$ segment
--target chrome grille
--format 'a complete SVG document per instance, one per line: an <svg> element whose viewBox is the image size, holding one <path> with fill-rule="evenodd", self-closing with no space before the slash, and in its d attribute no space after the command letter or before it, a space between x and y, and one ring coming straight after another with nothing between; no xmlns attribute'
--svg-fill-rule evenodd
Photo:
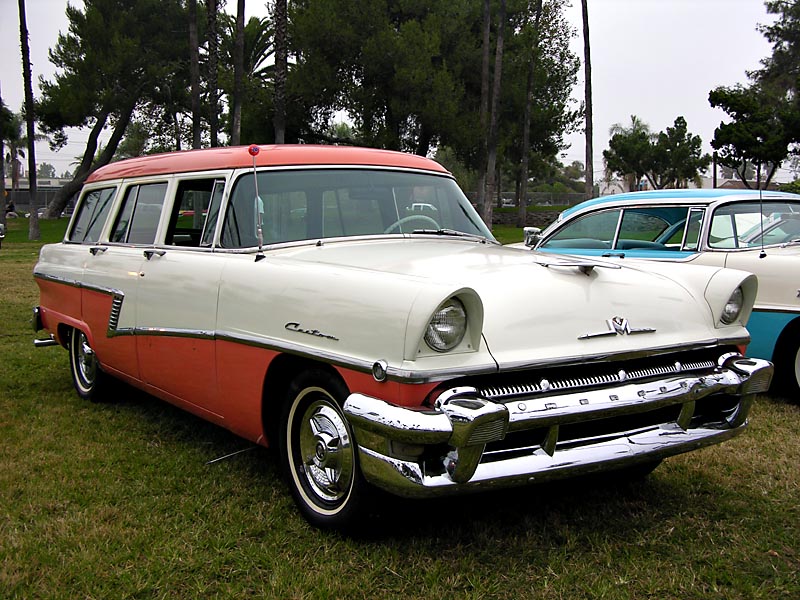
<svg viewBox="0 0 800 600"><path fill-rule="evenodd" d="M634 363L619 363L620 367L624 365L627 369L619 368L612 370L614 366L610 363L604 367L607 372L602 372L580 377L567 377L557 376L551 379L543 378L538 381L506 383L502 385L480 385L476 387L482 396L490 400L505 401L509 399L557 391L560 392L600 386L614 385L656 377L660 377L691 372L713 370L717 365L716 361L708 359L681 361L664 359L662 363L648 361L648 364L639 366ZM572 367L572 372L581 367Z"/></svg>

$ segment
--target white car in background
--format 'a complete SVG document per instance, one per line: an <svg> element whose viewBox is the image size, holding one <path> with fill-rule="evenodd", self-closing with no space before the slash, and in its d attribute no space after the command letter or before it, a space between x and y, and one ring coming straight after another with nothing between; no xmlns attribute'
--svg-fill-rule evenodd
<svg viewBox="0 0 800 600"><path fill-rule="evenodd" d="M542 253L594 256L606 259L628 261L635 258L699 265L724 266L748 271L758 275L759 287L753 313L748 324L752 340L747 355L772 361L776 369L776 383L795 400L800 400L800 195L770 191L715 189L709 190L681 189L626 193L589 200L564 211L558 220L543 232L532 229L527 230L527 245Z"/></svg>

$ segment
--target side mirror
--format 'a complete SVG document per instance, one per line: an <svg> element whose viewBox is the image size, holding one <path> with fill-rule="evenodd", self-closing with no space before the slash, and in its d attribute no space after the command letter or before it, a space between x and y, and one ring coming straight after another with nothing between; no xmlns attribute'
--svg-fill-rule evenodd
<svg viewBox="0 0 800 600"><path fill-rule="evenodd" d="M536 227L523 227L524 239L524 243L526 247L533 247L540 241L541 237L541 229Z"/></svg>

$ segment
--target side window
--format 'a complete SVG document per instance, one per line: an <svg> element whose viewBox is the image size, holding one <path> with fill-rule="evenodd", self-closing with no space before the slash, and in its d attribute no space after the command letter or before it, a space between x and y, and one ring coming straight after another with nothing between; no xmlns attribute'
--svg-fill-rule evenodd
<svg viewBox="0 0 800 600"><path fill-rule="evenodd" d="M662 218L634 209L625 209L621 223L618 243L624 240L633 240L638 241L653 242L668 228L670 224Z"/></svg>
<svg viewBox="0 0 800 600"><path fill-rule="evenodd" d="M217 180L214 184L206 217L200 243L201 247L209 247L212 245L218 220L225 187L225 180Z"/></svg>
<svg viewBox="0 0 800 600"><path fill-rule="evenodd" d="M130 186L127 190L111 236L111 241L116 242L135 244L154 244L164 202L167 183L156 183Z"/></svg>
<svg viewBox="0 0 800 600"><path fill-rule="evenodd" d="M179 182L165 239L165 243L169 245L196 247L201 246L201 238L215 186L215 179L191 179ZM211 234L213 238L213 228Z"/></svg>
<svg viewBox="0 0 800 600"><path fill-rule="evenodd" d="M111 187L92 191L85 194L78 206L78 212L68 238L71 242L94 243L98 240L110 210L112 202L117 188Z"/></svg>
<svg viewBox="0 0 800 600"><path fill-rule="evenodd" d="M621 210L610 210L590 214L580 218L562 228L542 245L543 248L554 248L563 247L568 248L609 249L614 238Z"/></svg>
<svg viewBox="0 0 800 600"><path fill-rule="evenodd" d="M685 232L683 240L682 249L694 251L698 249L699 245L699 235L705 211L704 209L694 208L690 210L687 220Z"/></svg>
<svg viewBox="0 0 800 600"><path fill-rule="evenodd" d="M730 211L717 210L712 218L709 234L709 246L714 248L725 249L736 248L736 241L733 216Z"/></svg>

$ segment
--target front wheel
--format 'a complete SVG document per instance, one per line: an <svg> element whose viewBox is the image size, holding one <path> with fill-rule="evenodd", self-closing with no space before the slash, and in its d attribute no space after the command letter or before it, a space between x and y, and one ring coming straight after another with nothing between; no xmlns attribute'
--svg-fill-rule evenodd
<svg viewBox="0 0 800 600"><path fill-rule="evenodd" d="M69 351L72 380L77 393L82 398L96 402L107 386L108 377L102 370L86 335L80 329L72 329L69 336Z"/></svg>
<svg viewBox="0 0 800 600"><path fill-rule="evenodd" d="M800 342L793 338L787 338L786 343L782 344L776 352L774 361L775 365L775 372L773 389L790 400L796 403L800 403Z"/></svg>
<svg viewBox="0 0 800 600"><path fill-rule="evenodd" d="M348 392L344 384L328 373L318 369L299 374L289 387L281 423L280 444L282 464L293 497L303 516L314 526L332 529L348 529L355 523L367 492L367 485L359 473L356 447L349 424L341 408Z"/></svg>

